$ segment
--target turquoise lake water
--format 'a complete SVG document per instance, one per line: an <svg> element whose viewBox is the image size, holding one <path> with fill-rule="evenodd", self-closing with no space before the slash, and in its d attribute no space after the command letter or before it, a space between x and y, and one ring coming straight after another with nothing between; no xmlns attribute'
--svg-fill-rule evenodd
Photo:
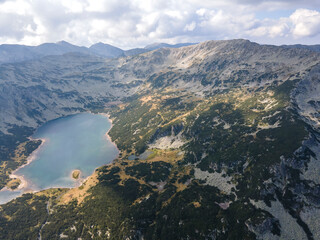
<svg viewBox="0 0 320 240"><path fill-rule="evenodd" d="M110 129L111 124L107 117L100 115L86 113L82 113L60 118L48 122L39 128L32 137L35 138L42 138L46 139L45 143L37 150L35 159L29 164L21 168L14 173L17 175L23 175L28 182L27 189L40 190L55 187L73 187L80 183L70 177L73 170L78 169L81 171L81 178L87 177L93 173L95 168L111 162L112 160L116 158L119 152L115 145L106 137L106 132ZM0 204L21 194L24 190L20 191L4 191L0 192Z"/></svg>

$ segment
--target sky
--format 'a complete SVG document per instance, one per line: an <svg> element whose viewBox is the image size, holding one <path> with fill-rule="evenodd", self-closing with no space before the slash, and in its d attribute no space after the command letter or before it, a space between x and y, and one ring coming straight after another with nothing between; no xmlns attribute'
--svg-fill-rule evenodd
<svg viewBox="0 0 320 240"><path fill-rule="evenodd" d="M87 47L98 42L107 43L125 49L140 47L157 42L164 42L172 44L183 42L199 42L209 40L236 39L241 38L260 43L277 45L288 44L320 44L320 0L280 0L276 1L270 0L0 0L0 44L13 44L38 45L47 42L56 42L64 40L73 44Z"/></svg>

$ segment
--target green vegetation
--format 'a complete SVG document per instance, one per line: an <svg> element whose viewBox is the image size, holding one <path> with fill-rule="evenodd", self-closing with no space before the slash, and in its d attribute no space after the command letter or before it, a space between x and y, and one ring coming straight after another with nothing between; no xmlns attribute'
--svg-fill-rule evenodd
<svg viewBox="0 0 320 240"><path fill-rule="evenodd" d="M141 179L145 180L147 182L151 182L149 181L156 182L165 181L168 177L170 173L170 169L172 166L171 164L163 162L153 162L151 163L142 163L138 164L125 168L125 173L131 176Z"/></svg>
<svg viewBox="0 0 320 240"><path fill-rule="evenodd" d="M166 134L166 132L171 131L171 126L178 125L182 122L181 118L197 105L197 99L188 94L183 92L169 91L163 92L157 92L152 95L138 95L133 99L128 99L128 103L122 105L117 109L112 110L111 114L111 118L114 119L114 125L110 132L110 136L116 143L120 150L141 154L147 149L147 143L154 138L155 134ZM175 96L180 95L180 98Z"/></svg>
<svg viewBox="0 0 320 240"><path fill-rule="evenodd" d="M42 223L44 223L47 217L47 212L46 207L48 198L44 196L38 196L30 194L26 194L21 197L7 204L1 206L0 217L0 236L5 237L2 239L37 239L40 228Z"/></svg>
<svg viewBox="0 0 320 240"><path fill-rule="evenodd" d="M2 206L0 226L7 226L0 229L0 235L9 236L15 239L31 239L40 234L43 239L59 239L60 237L90 239L137 239L142 236L146 239L236 239L257 239L251 229L269 220L269 230L276 235L280 235L281 231L278 221L269 213L253 206L251 201L263 200L267 205L277 197L291 212L296 203L293 199L294 194L288 189L286 195L261 194L265 189L265 182L275 177L269 169L281 163L281 157L293 159L295 151L307 136L306 126L289 107L290 102L289 94L295 82L285 83L251 91L236 88L204 98L192 95L183 90L172 90L168 88L150 93L136 95L118 106L112 106L110 114L114 125L109 134L122 151L119 158L111 165L102 167L97 170L97 180L89 187L83 185L75 190L56 190L53 194L28 195ZM153 149L147 160L128 160L128 156L132 154L140 155L148 148L148 144L163 136L175 136L181 133L186 144L180 149ZM234 186L229 194L223 191L217 186L207 184L206 180L197 179L195 175L195 167L208 173L223 172L222 178L228 177ZM19 214L19 223L23 221L25 228L13 228L17 222L15 212L27 212L32 216L32 220ZM62 201L67 193L71 195L69 201ZM72 177L79 178L79 172L73 172ZM291 168L290 174L300 175ZM40 209L35 215L34 209ZM304 226L300 218L300 225Z"/></svg>
<svg viewBox="0 0 320 240"><path fill-rule="evenodd" d="M63 235L68 236L69 239L82 238L107 239L109 235L113 239L123 239L127 237L138 237L139 232L131 231L133 229L141 231L146 239L171 239L184 238L188 236L194 239L206 239L202 236L210 235L225 239L237 239L236 236L242 236L247 239L255 239L254 235L247 230L244 224L249 219L257 220L265 214L251 207L239 208L235 201L226 211L217 204L232 201L229 196L221 194L217 188L209 186L202 186L194 179L185 190L178 192L174 181L169 180L177 175L167 176L167 183L161 191L147 184L140 184L137 180L129 179L120 184L119 173L121 169L116 166L108 166L98 169L99 183L88 191L92 194L87 196L84 202L79 205L74 201L66 205L59 203L59 198L64 194L66 190L57 190L49 195L46 191L37 195L28 194L19 199L2 206L0 217L2 219L0 231L0 236L8 236L14 239L32 239L40 233L43 239L56 239ZM168 164L159 160L155 166L166 169ZM243 217L237 222L235 214ZM229 229L228 233L222 233L221 229ZM15 228L15 224L21 224L21 228ZM141 169L141 164L137 163L137 169ZM171 173L177 169L173 165ZM15 212L14 218L9 217ZM26 231L23 229L31 229Z"/></svg>
<svg viewBox="0 0 320 240"><path fill-rule="evenodd" d="M9 176L12 171L16 169L20 166L26 163L27 157L41 144L41 140L29 140L28 137L33 133L34 129L26 127L13 126L12 128L8 130L8 134L5 134L0 131L0 189L2 189L10 180Z"/></svg>
<svg viewBox="0 0 320 240"><path fill-rule="evenodd" d="M234 226L227 231L230 236L214 235L221 239L237 239L237 235L241 232L243 238L255 238L254 234L245 231L245 222L250 222L254 225L270 217L266 212L259 211L249 204L250 200L266 200L272 198L261 195L261 188L267 180L275 176L270 171L271 167L281 163L281 157L288 158L294 157L294 152L308 136L305 123L301 121L293 110L289 108L290 104L290 92L294 85L295 81L288 81L278 86L265 87L252 92L248 92L241 89L233 89L228 92L220 93L205 99L198 98L188 95L183 91L175 93L180 97L172 97L170 90L158 91L156 97L141 97L112 112L112 116L116 118L117 131L111 131L111 136L120 142L124 139L130 147L123 148L132 152L141 152L140 146L145 150L149 142L158 137L172 135L171 129L179 129L178 133L183 130L184 137L189 140L184 147L185 157L177 164L183 166L190 163L204 171L212 172L224 170L228 176L232 176L237 185L233 192L239 199L230 205L227 211L237 222L228 220L228 226ZM201 190L204 182L192 180L192 183L178 191L177 184L190 181L190 175L178 175L173 165L169 174L169 167L160 168L152 163L147 164L137 161L132 165L126 166L125 173L133 177L149 182L155 177L159 182L170 176L164 189L158 196L162 199L162 207L160 212L167 208L169 212L179 208L173 204L175 199L182 194L187 193L196 183L200 186L197 191L201 199L205 199L206 190ZM168 239L174 239L188 232L189 236L200 236L195 233L189 233L189 229L195 230L196 226L186 227L179 231L180 226L175 224L183 222L180 211L177 218L171 222L165 223L162 218L172 216L167 212L161 214L159 219L149 221L161 228L165 225L170 226L164 229L150 230L150 225L145 228L150 237L161 236ZM213 212L212 224L217 229L221 220L216 212ZM279 235L280 231L275 220L272 226L272 232ZM234 201L234 196L223 196L220 192L216 194L223 199ZM193 200L193 206L202 206L202 204L188 195L188 201ZM191 213L188 217L196 216L197 221L200 222L205 213L199 216L195 213ZM214 228L202 223L203 231ZM160 115L163 121L153 121ZM193 102L192 106L187 104L189 99ZM141 130L147 125L149 131ZM170 236L172 232L178 232L177 235ZM208 232L202 233L207 236L213 233ZM139 117L129 119L139 113ZM189 206L185 201L181 206ZM149 206L142 209L148 209L153 207ZM153 199L151 194L147 199ZM139 125L142 118L144 123ZM183 125L183 129L176 127ZM208 202L205 207L210 208ZM246 213L241 213L241 208ZM194 224L195 220L189 222Z"/></svg>
<svg viewBox="0 0 320 240"><path fill-rule="evenodd" d="M21 180L16 178L11 179L7 184L7 187L10 189L14 190L18 188L21 183Z"/></svg>
<svg viewBox="0 0 320 240"><path fill-rule="evenodd" d="M80 170L75 170L73 171L72 172L72 178L77 179L79 179L81 172Z"/></svg>

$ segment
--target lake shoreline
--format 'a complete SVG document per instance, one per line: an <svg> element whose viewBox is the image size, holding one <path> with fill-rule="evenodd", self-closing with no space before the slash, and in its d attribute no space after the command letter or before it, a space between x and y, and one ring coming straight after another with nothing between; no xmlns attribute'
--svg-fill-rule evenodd
<svg viewBox="0 0 320 240"><path fill-rule="evenodd" d="M79 187L85 183L96 171L99 168L103 166L107 166L113 163L115 159L119 157L120 151L117 146L115 142L114 143L109 135L109 133L113 126L113 122L108 113L94 113L90 112L88 113L100 115L106 117L107 119L110 123L111 124L109 129L108 130L104 135L107 139L111 143L114 145L118 152L117 157L114 159L109 163L104 164L95 168L91 175L87 176L87 177L82 179L80 178L76 181L81 183L77 186L74 188Z"/></svg>
<svg viewBox="0 0 320 240"><path fill-rule="evenodd" d="M53 188L69 188L71 187L55 186L45 188L37 189L37 187L33 186L33 183L24 176L17 173L18 171L31 163L38 158L38 154L40 150L41 150L45 143L50 140L46 138L35 138L29 137L30 140L41 140L41 144L26 158L26 163L20 166L16 169L9 175L10 179L20 179L20 184L16 189L12 189L6 186L0 190L0 192L4 191L17 192L21 192L21 195L27 193L34 193ZM109 135L109 133L113 126L113 123L111 119L109 114L105 113L94 113L90 112L88 113L100 115L106 117L110 125L109 129L104 133L105 140L113 145L117 151L117 156L108 163L100 165L94 169L94 170L89 176L85 177L81 177L81 176L77 179L72 178L72 172L69 177L75 181L75 186L70 188L75 188L80 186L86 182L88 178L90 178L96 171L99 168L106 165L112 164L119 155L120 151ZM62 117L68 117L67 115Z"/></svg>
<svg viewBox="0 0 320 240"><path fill-rule="evenodd" d="M38 153L43 146L48 140L49 139L41 138L35 138L29 137L29 140L40 140L41 142L41 144L26 158L27 162L24 164L20 166L12 172L9 176L10 179L19 179L21 182L17 188L16 189L12 189L7 187L5 187L0 191L4 190L8 190L13 192L15 191L19 191L24 189L28 187L26 186L30 185L28 180L22 175L16 174L16 172L28 165L36 159ZM30 192L27 188L24 192Z"/></svg>
<svg viewBox="0 0 320 240"><path fill-rule="evenodd" d="M111 130L113 126L113 122L108 113L97 113L100 115L107 117L107 118L109 121L111 125L109 129L105 134L106 138L115 146L118 151L118 154L116 158L118 158L118 157L120 153L120 151L117 146L115 142L113 141L112 140L109 134L109 133ZM112 163L113 161L107 164L105 165L108 165Z"/></svg>
<svg viewBox="0 0 320 240"><path fill-rule="evenodd" d="M16 174L16 172L28 165L36 159L38 153L43 146L49 139L41 138L35 138L29 137L30 140L41 140L41 144L27 157L27 162L16 169L9 175L10 179L19 179L21 182L19 186L15 189L11 189L7 187L5 187L2 189L13 191L19 191L25 189L29 184L30 186L30 181L27 180L24 175L20 175ZM104 136L114 145L118 152L117 158L119 156L120 150L118 149L116 144L112 140L110 136L109 137L109 133L113 126L113 122L108 113L98 113L98 115L101 115L107 118L111 125L107 132L106 132ZM99 167L104 166L104 165L101 165L96 168L92 173L92 174L87 177L83 179L79 178L80 179L74 179L71 174L70 178L74 180L77 180L78 184L74 187L78 187L82 185ZM46 189L42 189L38 190L34 189L26 189L25 193L26 192L38 192L44 190L48 190ZM115 160L112 160L112 162L105 164L106 165L112 164L111 163ZM50 187L48 189L53 188L60 188L58 187ZM95 113L89 112L87 112L93 114ZM69 117L67 116L62 116L65 117Z"/></svg>

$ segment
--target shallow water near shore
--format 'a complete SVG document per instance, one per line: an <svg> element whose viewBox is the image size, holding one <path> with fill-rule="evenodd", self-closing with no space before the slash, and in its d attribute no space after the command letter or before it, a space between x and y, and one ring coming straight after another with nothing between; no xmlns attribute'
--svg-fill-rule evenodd
<svg viewBox="0 0 320 240"><path fill-rule="evenodd" d="M0 203L3 203L18 196L23 192L28 191L36 191L53 187L74 187L78 185L79 181L74 180L71 176L72 171L76 169L80 170L82 179L87 177L93 173L94 169L105 164L109 163L116 158L119 152L115 145L107 138L106 133L111 128L111 123L106 116L87 113L81 113L57 119L46 123L38 129L32 137L37 138L45 139L44 143L35 153L31 162L14 172L15 175L22 176L26 180L27 184L22 190L14 191L5 190L0 192Z"/></svg>

